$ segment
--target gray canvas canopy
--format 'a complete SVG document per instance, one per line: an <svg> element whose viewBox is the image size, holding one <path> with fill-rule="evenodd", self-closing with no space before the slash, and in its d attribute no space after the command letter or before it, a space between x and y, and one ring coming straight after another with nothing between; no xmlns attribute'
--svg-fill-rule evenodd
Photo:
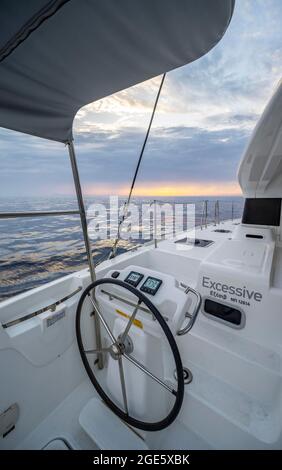
<svg viewBox="0 0 282 470"><path fill-rule="evenodd" d="M72 140L72 123L77 112L82 106L99 99L195 60L210 50L223 36L232 16L235 0L37 0L0 0L0 126L57 141L66 142Z"/></svg>

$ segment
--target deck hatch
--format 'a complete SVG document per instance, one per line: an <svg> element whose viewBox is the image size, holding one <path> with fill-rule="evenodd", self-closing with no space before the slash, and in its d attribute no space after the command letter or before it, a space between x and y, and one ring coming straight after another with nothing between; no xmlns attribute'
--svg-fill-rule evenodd
<svg viewBox="0 0 282 470"><path fill-rule="evenodd" d="M197 247L207 247L214 243L214 241L210 240L201 239L195 238L189 238L185 237L185 238L175 241L176 244L184 244L191 245Z"/></svg>

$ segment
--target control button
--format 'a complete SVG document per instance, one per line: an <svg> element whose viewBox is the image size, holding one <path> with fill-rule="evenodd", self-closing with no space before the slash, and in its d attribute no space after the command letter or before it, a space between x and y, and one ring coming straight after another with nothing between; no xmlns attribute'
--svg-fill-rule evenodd
<svg viewBox="0 0 282 470"><path fill-rule="evenodd" d="M118 278L120 274L120 272L118 271L114 271L111 275L112 278Z"/></svg>

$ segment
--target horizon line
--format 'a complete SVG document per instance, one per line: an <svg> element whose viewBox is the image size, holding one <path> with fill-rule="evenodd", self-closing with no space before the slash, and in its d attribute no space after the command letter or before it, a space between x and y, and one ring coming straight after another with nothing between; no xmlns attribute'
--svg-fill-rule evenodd
<svg viewBox="0 0 282 470"><path fill-rule="evenodd" d="M232 197L244 197L242 193L241 194L237 193L233 194L225 194L219 193L221 194L198 194L194 195L190 194L185 195L181 194L180 196L179 194L165 195L147 194L141 195L143 194L132 195L132 198L171 198L176 197L181 198L185 197L190 198L195 197L209 198ZM67 197L72 197L76 198L76 193L61 194L63 193L53 193L51 194L32 194L10 195L6 195L0 198L0 200L7 198L11 199L12 198L23 198L27 197L38 198L44 198ZM103 194L99 193L95 194L90 194L84 193L82 197L114 197L125 198L128 196L124 194L106 194L108 193Z"/></svg>

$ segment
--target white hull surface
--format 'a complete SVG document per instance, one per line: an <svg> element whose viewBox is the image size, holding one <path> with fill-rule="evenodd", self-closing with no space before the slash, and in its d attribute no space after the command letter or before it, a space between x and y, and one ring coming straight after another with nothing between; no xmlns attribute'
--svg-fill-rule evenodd
<svg viewBox="0 0 282 470"><path fill-rule="evenodd" d="M185 386L184 402L176 421L169 427L159 432L131 431L136 440L136 448L163 449L282 449L281 341L282 321L281 309L282 297L282 247L275 229L245 226L229 221L196 230L196 238L214 242L207 246L190 246L170 240L159 242L157 249L151 244L101 264L97 270L97 278L107 277L114 271L119 271L121 278L133 268L146 276L151 273L164 282L152 300L166 319L175 337L184 366L192 372L193 381ZM70 447L75 449L120 448L135 447L135 442L125 437L123 442L113 437L109 443L106 438L118 418L106 409L104 424L98 429L93 419L93 429L86 417L96 409L94 398L100 400L86 373L79 354L76 338L75 323L76 309L82 290L58 306L55 311L48 311L14 325L8 323L69 295L80 287L85 288L90 282L89 272L84 270L0 303L0 323L6 327L0 327L0 369L1 373L0 410L1 414L13 404L18 404L19 414L13 429L0 439L0 449L33 449ZM136 356L156 374L161 375L169 384L175 381L167 351L161 344L156 324L150 316L141 313L142 330L133 324L130 334L134 344ZM130 407L141 418L158 417L168 406L165 390L155 388L156 384L127 365L125 371ZM118 334L126 320L123 314L131 314L130 308L99 291L98 300L112 330ZM187 334L178 337L177 332L188 323L185 314L194 302L184 291L183 284L195 289L202 295L202 305L194 325ZM205 299L230 306L240 312L240 322L229 323L205 312ZM120 397L119 383L116 379L112 360L107 359L103 371L96 371L105 388L119 401ZM87 316L88 320L84 327L85 339L89 347L95 347L94 319ZM118 436L128 433L122 421ZM107 346L107 334L102 328L102 343ZM177 239L186 238L187 234L178 235Z"/></svg>

